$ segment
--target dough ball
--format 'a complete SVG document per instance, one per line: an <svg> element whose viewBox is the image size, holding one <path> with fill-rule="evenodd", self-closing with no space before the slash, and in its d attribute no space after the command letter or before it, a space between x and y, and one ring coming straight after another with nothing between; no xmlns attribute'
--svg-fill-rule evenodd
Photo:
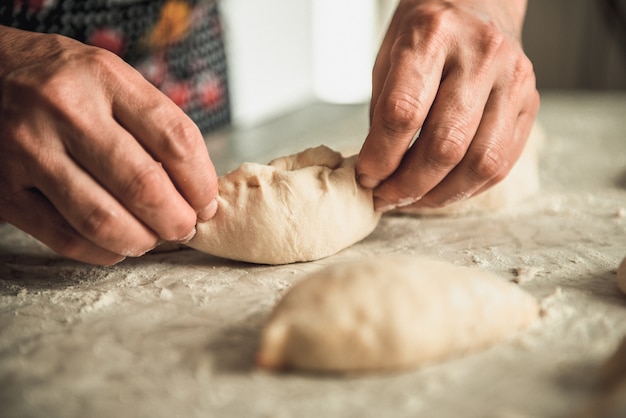
<svg viewBox="0 0 626 418"><path fill-rule="evenodd" d="M356 372L397 369L415 367L460 355L491 345L529 325L538 316L538 305L535 299L515 285L504 281L485 271L448 264L423 258L395 257L379 257L333 265L310 275L292 287L275 308L263 332L257 361L260 366L272 369L290 368L326 372Z"/></svg>
<svg viewBox="0 0 626 418"><path fill-rule="evenodd" d="M464 200L460 200L441 208L398 208L396 212L419 215L461 215L471 213L489 212L511 208L536 193L539 189L539 179L538 156L539 150L544 142L545 134L539 125L535 124L532 130L528 141L522 154L505 179L484 192Z"/></svg>
<svg viewBox="0 0 626 418"><path fill-rule="evenodd" d="M626 294L626 257L625 257L618 268L617 273L617 282L618 286L623 293Z"/></svg>
<svg viewBox="0 0 626 418"><path fill-rule="evenodd" d="M380 213L374 210L372 192L359 186L355 177L355 156L347 158L325 146L318 146L293 155L274 160L267 165L252 163L245 163L235 170L219 178L218 211L213 219L198 223L196 235L187 245L207 253L230 259L263 264L282 264L314 260L329 256L363 239L374 230L380 218Z"/></svg>

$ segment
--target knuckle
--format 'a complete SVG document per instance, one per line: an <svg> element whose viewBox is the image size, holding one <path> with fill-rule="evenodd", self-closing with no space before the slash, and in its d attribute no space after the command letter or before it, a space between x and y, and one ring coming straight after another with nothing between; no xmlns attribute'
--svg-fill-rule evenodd
<svg viewBox="0 0 626 418"><path fill-rule="evenodd" d="M125 197L141 205L145 208L153 209L160 206L163 202L165 198L161 192L163 179L162 170L158 164L153 162L142 168L138 168L135 175L129 177L129 180L123 192Z"/></svg>
<svg viewBox="0 0 626 418"><path fill-rule="evenodd" d="M410 131L415 131L418 127L418 116L423 106L419 98L409 93L395 93L383 100L382 106L382 123L386 130L393 134L401 134Z"/></svg>
<svg viewBox="0 0 626 418"><path fill-rule="evenodd" d="M502 153L493 148L490 148L478 154L470 161L470 168L474 177L482 181L495 180L501 180L507 173L506 161L503 157Z"/></svg>
<svg viewBox="0 0 626 418"><path fill-rule="evenodd" d="M98 73L112 73L116 72L115 65L120 59L116 55L105 49L85 45L81 48L77 49L68 49L63 59L69 64L78 64L84 67L92 70Z"/></svg>
<svg viewBox="0 0 626 418"><path fill-rule="evenodd" d="M177 114L177 116L166 119L160 119L167 121L163 125L158 145L163 155L167 155L171 159L182 161L186 161L190 159L195 158L197 150L204 146L204 140L198 127L192 121L185 117ZM171 115L171 108L166 109L163 105L160 110L164 114Z"/></svg>
<svg viewBox="0 0 626 418"><path fill-rule="evenodd" d="M496 52L501 48L505 41L505 35L493 24L486 24L482 29L479 35L477 43L480 49L484 55L489 56L495 56Z"/></svg>
<svg viewBox="0 0 626 418"><path fill-rule="evenodd" d="M531 60L520 50L512 54L509 60L508 69L504 74L503 81L511 96L518 95L531 88L536 90L536 79L534 71L534 67Z"/></svg>
<svg viewBox="0 0 626 418"><path fill-rule="evenodd" d="M532 61L521 50L516 61L516 68L518 73L529 75L534 75L534 67Z"/></svg>
<svg viewBox="0 0 626 418"><path fill-rule="evenodd" d="M79 230L86 236L91 238L97 242L110 242L116 230L114 227L115 221L117 217L115 212L109 208L96 206L85 215L79 223ZM71 248L71 241L70 241L64 246Z"/></svg>
<svg viewBox="0 0 626 418"><path fill-rule="evenodd" d="M50 102L55 102L59 104L63 103L68 99L68 95L72 90L68 78L61 74L57 73L42 82L41 87L40 85L38 95Z"/></svg>
<svg viewBox="0 0 626 418"><path fill-rule="evenodd" d="M196 157L196 153L204 146L204 139L199 127L187 117L178 106L160 100L154 102L144 110L149 120L159 121L159 132L154 138L154 145L157 149L158 155L166 155L169 160L186 161Z"/></svg>
<svg viewBox="0 0 626 418"><path fill-rule="evenodd" d="M401 57L405 54L411 54L415 51L419 51L427 56L434 56L446 45L450 35L450 31L452 14L449 9L440 5L426 4L421 4L414 8L405 18L411 23L404 26L406 29L399 33L394 43L391 54L397 57Z"/></svg>
<svg viewBox="0 0 626 418"><path fill-rule="evenodd" d="M94 47L84 46L77 49L63 49L47 67L32 71L26 69L14 72L7 80L12 86L15 92L20 92L26 97L32 98L36 97L40 100L59 109L63 109L67 112L82 109L84 105L84 97L83 90L75 88L77 84L87 82L84 80L94 74L102 80L107 78L106 74L115 74L114 61L117 57L108 51ZM75 71L80 67L80 72Z"/></svg>
<svg viewBox="0 0 626 418"><path fill-rule="evenodd" d="M492 73L494 69L498 67L498 62L504 61L505 62L509 60L510 50L506 45L507 44L505 35L492 23L488 23L481 26L476 33L473 48L470 55L464 52L461 56L468 60L472 77L475 77ZM458 65L466 65L462 59Z"/></svg>
<svg viewBox="0 0 626 418"><path fill-rule="evenodd" d="M429 163L444 167L454 166L462 160L466 151L466 145L469 135L463 129L451 126L438 128L434 132L434 139L428 143L425 155Z"/></svg>
<svg viewBox="0 0 626 418"><path fill-rule="evenodd" d="M441 33L445 32L446 27L451 24L455 14L453 6L446 2L436 3L423 3L415 8L413 17L414 21L420 25L420 27L424 28L426 33Z"/></svg>
<svg viewBox="0 0 626 418"><path fill-rule="evenodd" d="M525 84L528 80L532 80L534 85L534 69L533 65L531 61L527 56L522 53L517 58L513 66L513 72L512 76L514 84Z"/></svg>

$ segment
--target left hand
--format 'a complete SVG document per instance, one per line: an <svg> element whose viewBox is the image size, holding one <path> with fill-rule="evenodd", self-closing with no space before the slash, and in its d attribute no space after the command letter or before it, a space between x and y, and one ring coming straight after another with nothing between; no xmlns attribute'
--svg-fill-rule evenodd
<svg viewBox="0 0 626 418"><path fill-rule="evenodd" d="M521 154L539 107L539 101L532 64L522 50L520 38L526 2L522 0L449 0L404 0L400 4L388 29L374 67L371 107L371 128L360 153L357 165L357 177L363 186L375 189L375 205L378 210L389 210L399 206L420 207L438 207L469 197L490 187L504 178ZM418 131L420 136L411 144Z"/></svg>

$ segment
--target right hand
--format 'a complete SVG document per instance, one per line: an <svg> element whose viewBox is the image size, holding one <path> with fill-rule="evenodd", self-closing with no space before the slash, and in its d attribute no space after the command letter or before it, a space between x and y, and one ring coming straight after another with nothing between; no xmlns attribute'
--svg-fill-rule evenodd
<svg viewBox="0 0 626 418"><path fill-rule="evenodd" d="M357 161L357 175L361 185L374 189L374 206L384 211L403 206L410 208L441 207L483 192L505 178L520 156L529 136L540 103L532 65L520 43L526 0L402 0L391 22L373 69L373 91L371 103L371 127Z"/></svg>
<svg viewBox="0 0 626 418"><path fill-rule="evenodd" d="M216 212L217 177L199 129L176 105L117 56L105 50L83 44L62 36L27 32L0 26L0 217L38 239L60 254L84 262L106 265L117 263L127 256L139 256L163 241L185 241L193 236L197 219L210 219Z"/></svg>

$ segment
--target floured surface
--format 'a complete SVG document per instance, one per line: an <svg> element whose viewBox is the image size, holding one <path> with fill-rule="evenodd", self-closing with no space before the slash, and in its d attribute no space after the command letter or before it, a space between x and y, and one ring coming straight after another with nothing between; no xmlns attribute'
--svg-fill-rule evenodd
<svg viewBox="0 0 626 418"><path fill-rule="evenodd" d="M626 128L626 96L545 95L539 116L547 135L541 170L542 189L537 198L511 212L461 218L384 217L370 237L338 254L318 262L279 266L256 266L220 260L193 250L153 254L110 268L93 267L59 259L8 225L0 226L0 403L2 416L125 417L242 417L320 417L383 416L430 417L567 417L596 397L595 375L626 332L626 297L617 289L615 272L626 252L626 148L622 139ZM352 377L322 378L304 375L274 375L257 370L253 363L261 328L274 304L297 279L333 262L381 254L425 255L459 265L478 266L515 282L539 299L546 315L519 338L467 357L410 372ZM356 117L336 124L337 137L358 140L366 123L366 110L354 109ZM290 143L270 156L259 150L259 162L328 141L332 126L306 138L307 143Z"/></svg>

